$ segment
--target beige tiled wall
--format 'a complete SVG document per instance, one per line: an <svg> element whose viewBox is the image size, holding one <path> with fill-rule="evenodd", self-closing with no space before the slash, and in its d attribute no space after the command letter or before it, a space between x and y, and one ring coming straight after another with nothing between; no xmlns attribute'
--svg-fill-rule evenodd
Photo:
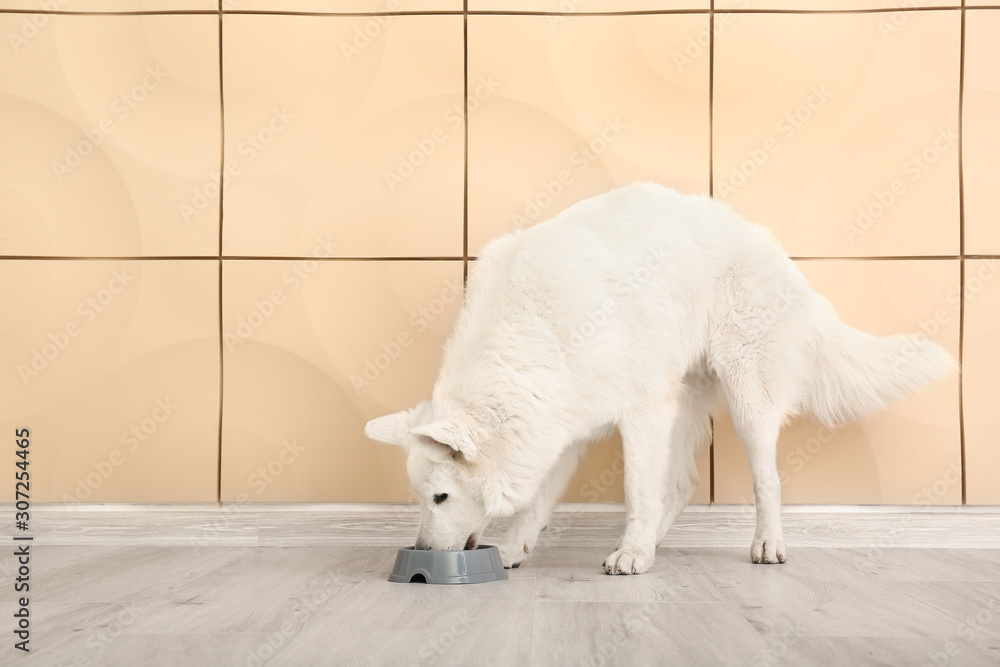
<svg viewBox="0 0 1000 667"><path fill-rule="evenodd" d="M633 0L627 2L448 0L129 0L0 0L0 109L4 122L0 175L0 424L11 439L15 428L32 428L32 498L52 502L408 501L402 452L364 439L365 420L412 404L430 392L445 338L461 306L464 271L488 238L547 218L576 201L637 179L654 180L690 193L710 192L774 231L813 284L853 325L879 334L921 330L964 361L963 375L835 433L805 419L792 423L779 442L779 461L790 503L1000 504L1000 430L993 384L1000 371L1000 194L1000 7L991 2L940 2L914 12L887 0ZM714 448L698 459L702 480L694 502L739 503L753 498L747 466L728 419L716 419ZM620 441L611 437L591 451L564 498L581 502L622 500ZM0 487L0 500L14 498L10 484Z"/></svg>

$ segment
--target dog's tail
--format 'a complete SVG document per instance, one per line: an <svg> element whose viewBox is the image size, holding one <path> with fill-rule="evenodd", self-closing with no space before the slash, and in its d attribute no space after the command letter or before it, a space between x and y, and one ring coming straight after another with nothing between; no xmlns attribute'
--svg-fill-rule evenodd
<svg viewBox="0 0 1000 667"><path fill-rule="evenodd" d="M841 322L831 308L823 316L822 330L817 329L815 364L804 405L810 414L825 424L833 426L864 417L907 395L918 391L955 372L958 366L952 356L939 345L921 334L878 337L854 329Z"/></svg>

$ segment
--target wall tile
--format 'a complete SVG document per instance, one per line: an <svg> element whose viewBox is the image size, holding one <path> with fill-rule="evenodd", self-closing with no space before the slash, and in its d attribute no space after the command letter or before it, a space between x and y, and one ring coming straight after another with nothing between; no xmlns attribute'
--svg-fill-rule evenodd
<svg viewBox="0 0 1000 667"><path fill-rule="evenodd" d="M462 261L382 261L378 262L235 260L224 263L224 318L225 376L222 499L229 502L309 502L314 501L403 502L411 499L403 450L367 440L362 431L366 422L377 416L408 408L430 396L446 337L460 308L463 283Z"/></svg>
<svg viewBox="0 0 1000 667"><path fill-rule="evenodd" d="M887 12L882 15L886 23L885 30L890 31L905 24L907 16L913 13L904 11L906 7L961 7L960 0L919 0L908 2L901 0L715 0L715 11L736 10L755 10L834 11L884 9L898 10L893 12Z"/></svg>
<svg viewBox="0 0 1000 667"><path fill-rule="evenodd" d="M218 169L220 157L220 114L217 16L200 15L112 16L57 16L44 15L47 22L10 49L0 49L0 105L6 124L18 131L5 133L4 159L0 164L0 207L6 212L0 227L0 255L95 256L215 255L218 247ZM0 34L21 34L23 14L0 14ZM185 214L207 190L216 192L216 203L194 218Z"/></svg>
<svg viewBox="0 0 1000 667"><path fill-rule="evenodd" d="M226 163L229 182L225 197L224 249L226 255L311 256L318 238L332 237L338 244L337 256L462 256L464 166L462 18L457 16L401 16L382 26L383 17L225 16ZM380 29L373 37L364 37L366 25Z"/></svg>
<svg viewBox="0 0 1000 667"><path fill-rule="evenodd" d="M424 11L446 11L463 12L463 0L284 0L222 0L223 11L250 11L303 12L329 14L354 13L360 12L373 13L390 13Z"/></svg>
<svg viewBox="0 0 1000 667"><path fill-rule="evenodd" d="M79 12L108 12L123 13L157 11L209 11L214 12L218 10L218 0L0 0L0 10L25 10L29 12L41 10L50 11ZM28 18L40 28L44 30L44 19Z"/></svg>
<svg viewBox="0 0 1000 667"><path fill-rule="evenodd" d="M1000 254L1000 192L996 186L1000 181L1000 163L997 159L1000 148L1000 72L1000 11L967 11L965 82L963 104L963 157L965 241L965 251L970 254Z"/></svg>
<svg viewBox="0 0 1000 667"><path fill-rule="evenodd" d="M958 412L958 377L954 377L892 406L880 414L833 431L809 419L797 419L782 431L778 447L778 465L783 477L783 498L786 503L907 504L961 504L960 443ZM876 335L923 332L950 351L957 360L960 289L958 260L835 261L802 261L797 264L817 291L828 298L847 324ZM727 416L715 419L716 502L723 503L745 503L754 497L746 456ZM925 489L930 490L929 500L921 497Z"/></svg>
<svg viewBox="0 0 1000 667"><path fill-rule="evenodd" d="M0 380L0 423L5 433L24 427L32 429L30 469L33 502L211 502L216 500L219 402L218 263L214 261L84 261L4 260L0 262L0 280L6 287L0 294L0 355L5 361ZM4 502L13 501L11 485L2 490Z"/></svg>
<svg viewBox="0 0 1000 667"><path fill-rule="evenodd" d="M957 142L960 21L959 11L911 11L903 27L886 34L881 13L804 15L762 14L735 15L717 42L715 60L714 132L714 193L754 221L771 227L792 256L952 255L959 251L958 148Z"/></svg>
<svg viewBox="0 0 1000 667"><path fill-rule="evenodd" d="M704 15L655 15L630 17L579 17L552 27L545 16L469 16L469 250L473 255L492 237L549 218L576 201L640 179L658 181L686 192L707 192L708 154L708 50L686 52L687 40L707 31Z"/></svg>
<svg viewBox="0 0 1000 667"><path fill-rule="evenodd" d="M681 10L707 10L711 7L709 0L507 0L468 0L468 11L509 11L548 12L556 15L613 12ZM551 21L552 26L558 26L561 21L558 17Z"/></svg>
<svg viewBox="0 0 1000 667"><path fill-rule="evenodd" d="M1000 504L1000 416L997 411L997 384L1000 377L1000 282L997 278L1000 273L1000 259L967 260L965 272L965 309L963 359L963 395L967 484L967 503L972 504Z"/></svg>

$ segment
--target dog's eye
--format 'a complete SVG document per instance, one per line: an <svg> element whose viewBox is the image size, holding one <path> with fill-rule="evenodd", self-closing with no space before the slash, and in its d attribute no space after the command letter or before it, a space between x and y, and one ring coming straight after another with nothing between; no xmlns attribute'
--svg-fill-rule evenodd
<svg viewBox="0 0 1000 667"><path fill-rule="evenodd" d="M433 496L434 504L440 504L449 498L447 493L443 493L441 494L437 494Z"/></svg>

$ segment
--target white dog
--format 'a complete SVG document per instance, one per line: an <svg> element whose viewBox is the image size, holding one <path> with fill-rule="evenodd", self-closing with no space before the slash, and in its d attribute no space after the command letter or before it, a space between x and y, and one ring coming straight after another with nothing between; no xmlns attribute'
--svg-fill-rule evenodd
<svg viewBox="0 0 1000 667"><path fill-rule="evenodd" d="M872 337L842 323L827 300L815 292L769 232L708 197L685 196L653 184L635 184L576 204L545 223L497 238L488 245L470 272L463 310L447 347L431 401L369 422L364 432L372 439L408 449L407 471L422 506L417 548L445 550L472 549L490 520L517 514L500 547L505 566L516 567L534 545L588 444L618 428L623 440L626 527L617 548L603 564L607 574L639 574L651 568L657 546L698 485L695 455L710 439L710 412L724 400L750 461L756 498L757 524L750 552L753 563L785 562L775 441L786 418L803 412L831 425L859 418L954 371L955 362L939 345L907 336Z"/></svg>

